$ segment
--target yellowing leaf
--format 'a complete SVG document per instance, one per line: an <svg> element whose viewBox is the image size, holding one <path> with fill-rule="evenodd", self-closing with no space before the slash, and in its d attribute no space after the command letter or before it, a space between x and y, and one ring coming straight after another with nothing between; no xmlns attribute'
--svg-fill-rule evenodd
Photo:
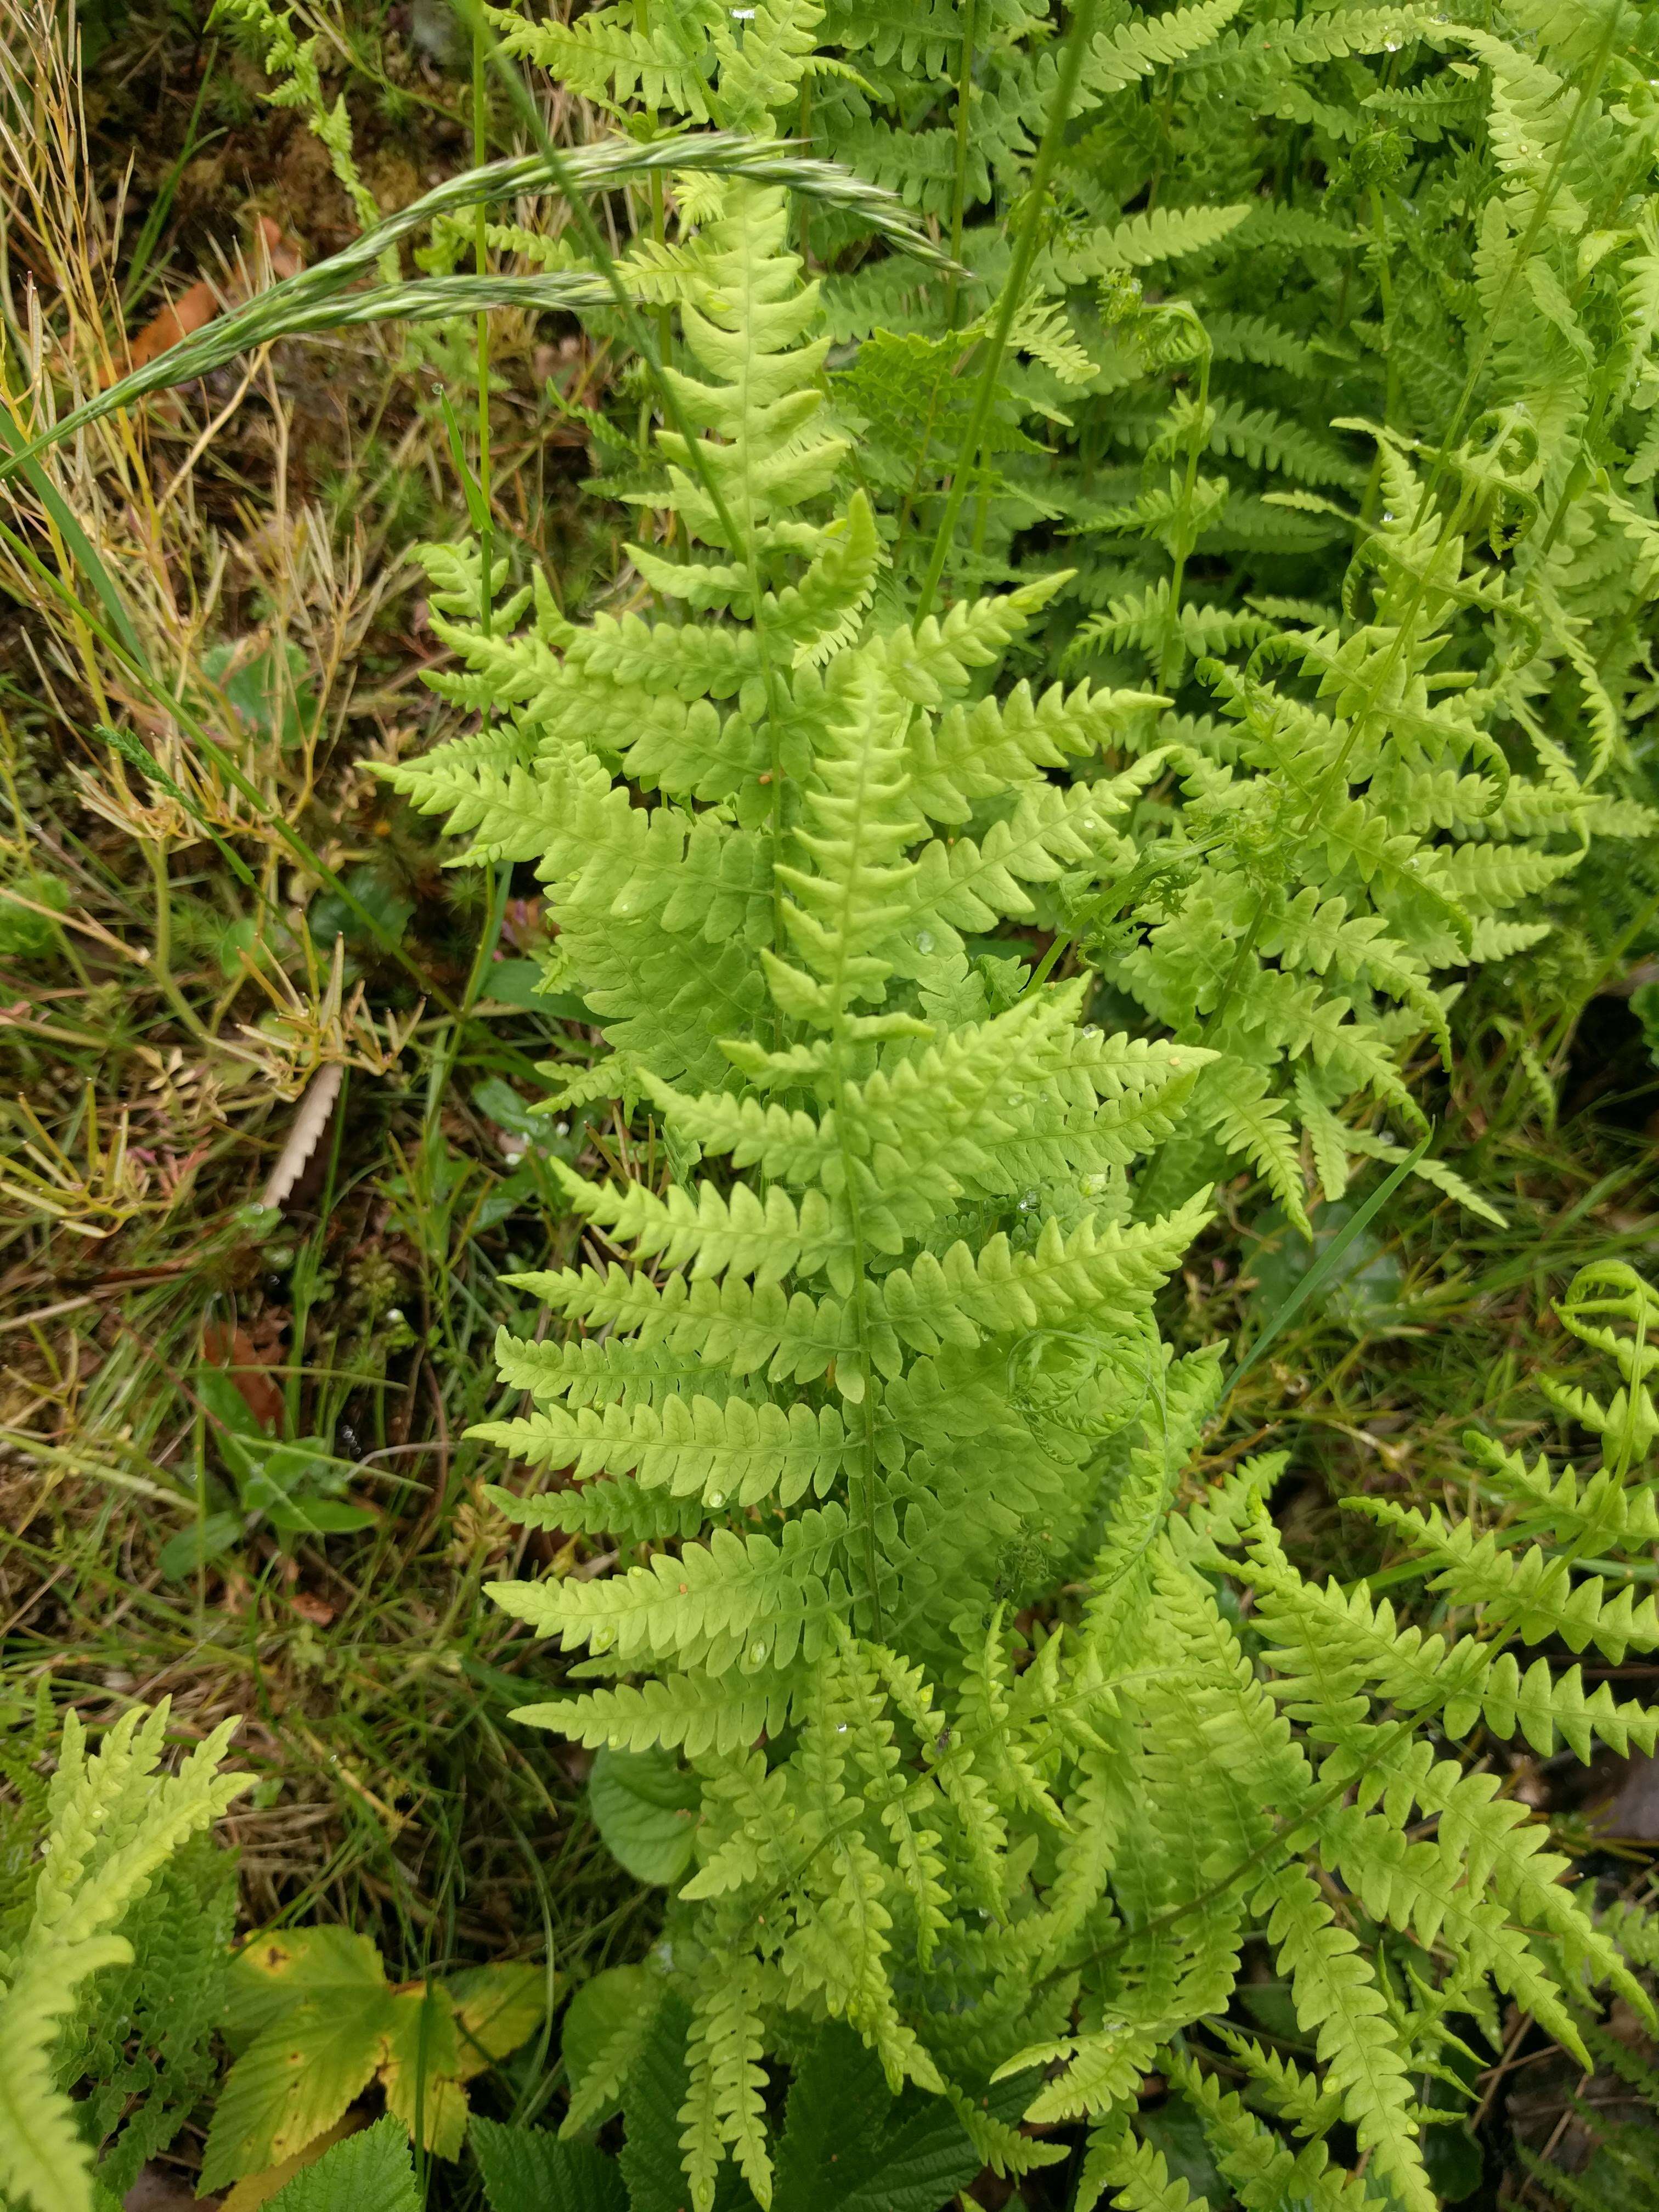
<svg viewBox="0 0 1659 2212"><path fill-rule="evenodd" d="M454 2006L459 2047L459 2075L464 2081L518 2048L538 2027L548 2008L549 1977L544 1966L532 1964L507 1964L468 1970L447 1978L445 1987Z"/></svg>
<svg viewBox="0 0 1659 2212"><path fill-rule="evenodd" d="M393 1998L385 1986L360 1994L356 2001L297 2007L258 2037L230 2070L208 2133L201 2185L204 2191L264 2171L301 2151L333 2125L368 2085L383 2059Z"/></svg>
<svg viewBox="0 0 1659 2212"><path fill-rule="evenodd" d="M236 2183L223 2200L219 2212L258 2212L287 2182L319 2160L327 2149L347 2137L362 2125L364 2117L361 2112L349 2112L339 2121L297 2153L260 2174L250 2176Z"/></svg>
<svg viewBox="0 0 1659 2212"><path fill-rule="evenodd" d="M373 1941L337 1926L270 1931L251 1941L233 1961L224 2030L233 2045L249 2043L297 2004L315 2003L326 2008L340 2003L360 2005L364 2000L389 1991L379 1955Z"/></svg>

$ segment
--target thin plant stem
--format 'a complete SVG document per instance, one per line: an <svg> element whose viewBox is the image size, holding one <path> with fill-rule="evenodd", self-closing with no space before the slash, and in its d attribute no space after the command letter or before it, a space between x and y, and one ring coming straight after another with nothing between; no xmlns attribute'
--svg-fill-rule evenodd
<svg viewBox="0 0 1659 2212"><path fill-rule="evenodd" d="M951 224L951 251L952 260L960 265L965 211L973 82L979 0L961 0L963 50L957 85L954 161ZM960 274L954 270L948 281L945 318L948 329L957 327L959 303Z"/></svg>
<svg viewBox="0 0 1659 2212"><path fill-rule="evenodd" d="M149 970L168 1007L187 1033L198 1042L212 1042L211 1037L184 995L171 968L172 935L171 888L166 846L160 839L146 841L145 850L151 874L155 901Z"/></svg>
<svg viewBox="0 0 1659 2212"><path fill-rule="evenodd" d="M478 451L479 537L481 559L480 625L484 636L492 635L493 566L492 469L490 422L490 337L488 310L481 307L476 317L477 433ZM486 25L480 15L472 25L472 148L474 168L484 167L488 157L488 57ZM488 206L482 199L474 209L474 271L481 280L489 274Z"/></svg>
<svg viewBox="0 0 1659 2212"><path fill-rule="evenodd" d="M929 562L921 586L914 622L918 627L932 610L988 424L1014 320L1023 300L1037 245L1042 213L1076 96L1096 10L1096 0L1077 0L1061 54L1057 79L1028 186L1026 202L993 325L987 340L978 381Z"/></svg>

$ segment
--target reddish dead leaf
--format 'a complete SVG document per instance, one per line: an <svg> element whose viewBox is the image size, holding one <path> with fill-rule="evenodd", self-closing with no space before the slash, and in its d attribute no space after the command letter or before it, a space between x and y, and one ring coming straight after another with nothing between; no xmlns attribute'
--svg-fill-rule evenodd
<svg viewBox="0 0 1659 2212"><path fill-rule="evenodd" d="M164 308L131 340L128 349L130 368L137 370L214 319L222 310L218 296L206 280L198 280L175 301Z"/></svg>
<svg viewBox="0 0 1659 2212"><path fill-rule="evenodd" d="M325 1628L331 1625L335 1616L335 1609L324 1599L309 1592L295 1592L290 1601L294 1610L301 1619L319 1628Z"/></svg>
<svg viewBox="0 0 1659 2212"><path fill-rule="evenodd" d="M137 370L217 318L226 302L205 279L199 279L162 310L131 340L127 348L129 369ZM281 280L298 274L306 264L297 245L268 216L257 217L257 228L274 276ZM233 295L240 297L243 287L236 285Z"/></svg>
<svg viewBox="0 0 1659 2212"><path fill-rule="evenodd" d="M284 1402L282 1389L266 1370L280 1355L280 1347L273 1342L262 1348L240 1326L233 1331L220 1324L211 1324L204 1331L203 1354L212 1364L224 1368L256 1419L269 1430L280 1421Z"/></svg>
<svg viewBox="0 0 1659 2212"><path fill-rule="evenodd" d="M273 275L279 279L289 278L300 273L306 265L303 255L296 241L284 234L270 217L261 216L257 220L257 228L264 243Z"/></svg>

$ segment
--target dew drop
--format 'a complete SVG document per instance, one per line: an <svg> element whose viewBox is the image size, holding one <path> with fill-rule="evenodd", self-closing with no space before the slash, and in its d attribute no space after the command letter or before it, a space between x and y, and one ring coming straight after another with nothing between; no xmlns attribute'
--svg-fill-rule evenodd
<svg viewBox="0 0 1659 2212"><path fill-rule="evenodd" d="M764 1661L767 1656L767 1647L763 1644L757 1642L750 1646L748 1656L751 1664L758 1664Z"/></svg>
<svg viewBox="0 0 1659 2212"><path fill-rule="evenodd" d="M931 933L926 930L919 932L916 939L917 949L924 955L931 952L933 948L934 940Z"/></svg>
<svg viewBox="0 0 1659 2212"><path fill-rule="evenodd" d="M1036 1190L1031 1189L1024 1193L1018 1200L1019 1210L1028 1212L1034 1209L1038 1202L1038 1194Z"/></svg>
<svg viewBox="0 0 1659 2212"><path fill-rule="evenodd" d="M711 1508L718 1508L723 1505L725 1499L725 1492L717 1490L708 1492L707 1502Z"/></svg>
<svg viewBox="0 0 1659 2212"><path fill-rule="evenodd" d="M1088 1024L1084 1027L1082 1034L1085 1038L1092 1040L1099 1037L1103 1033L1099 1024Z"/></svg>
<svg viewBox="0 0 1659 2212"><path fill-rule="evenodd" d="M1080 826L1083 830L1092 832L1098 828L1097 817L1092 815L1085 815L1080 817Z"/></svg>
<svg viewBox="0 0 1659 2212"><path fill-rule="evenodd" d="M836 1733L839 1735L848 1733L848 1724L844 1723L836 1724Z"/></svg>

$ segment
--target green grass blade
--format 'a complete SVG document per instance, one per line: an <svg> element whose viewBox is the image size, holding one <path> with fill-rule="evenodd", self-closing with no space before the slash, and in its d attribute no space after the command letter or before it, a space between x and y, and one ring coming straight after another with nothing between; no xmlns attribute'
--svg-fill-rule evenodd
<svg viewBox="0 0 1659 2212"><path fill-rule="evenodd" d="M506 302L563 307L583 303L557 289L573 278L455 277L382 289L380 304L365 311L341 297L358 278L371 274L386 249L440 215L523 193L555 188L569 198L660 170L696 170L776 183L850 210L908 252L942 268L954 267L948 256L915 228L899 198L839 166L729 131L680 134L641 144L618 138L551 156L546 152L510 158L452 179L377 226L334 256L272 286L76 409L21 451L9 437L10 455L0 464L0 482L27 469L36 457L66 438L155 391L200 376L234 354L286 335L387 314L450 314ZM610 288L600 285L605 305L614 301Z"/></svg>
<svg viewBox="0 0 1659 2212"><path fill-rule="evenodd" d="M0 479L19 474L46 510L64 544L98 597L120 642L134 658L142 658L138 639L113 581L88 538L61 495L32 457L40 447L25 447L9 404L0 404L0 441L12 458L0 465Z"/></svg>
<svg viewBox="0 0 1659 2212"><path fill-rule="evenodd" d="M1228 1382L1223 1398L1231 1394L1278 1337L1308 1304L1332 1283L1350 1247L1368 1226L1425 1155L1433 1133L1431 1127L1347 1221L1253 1345Z"/></svg>

